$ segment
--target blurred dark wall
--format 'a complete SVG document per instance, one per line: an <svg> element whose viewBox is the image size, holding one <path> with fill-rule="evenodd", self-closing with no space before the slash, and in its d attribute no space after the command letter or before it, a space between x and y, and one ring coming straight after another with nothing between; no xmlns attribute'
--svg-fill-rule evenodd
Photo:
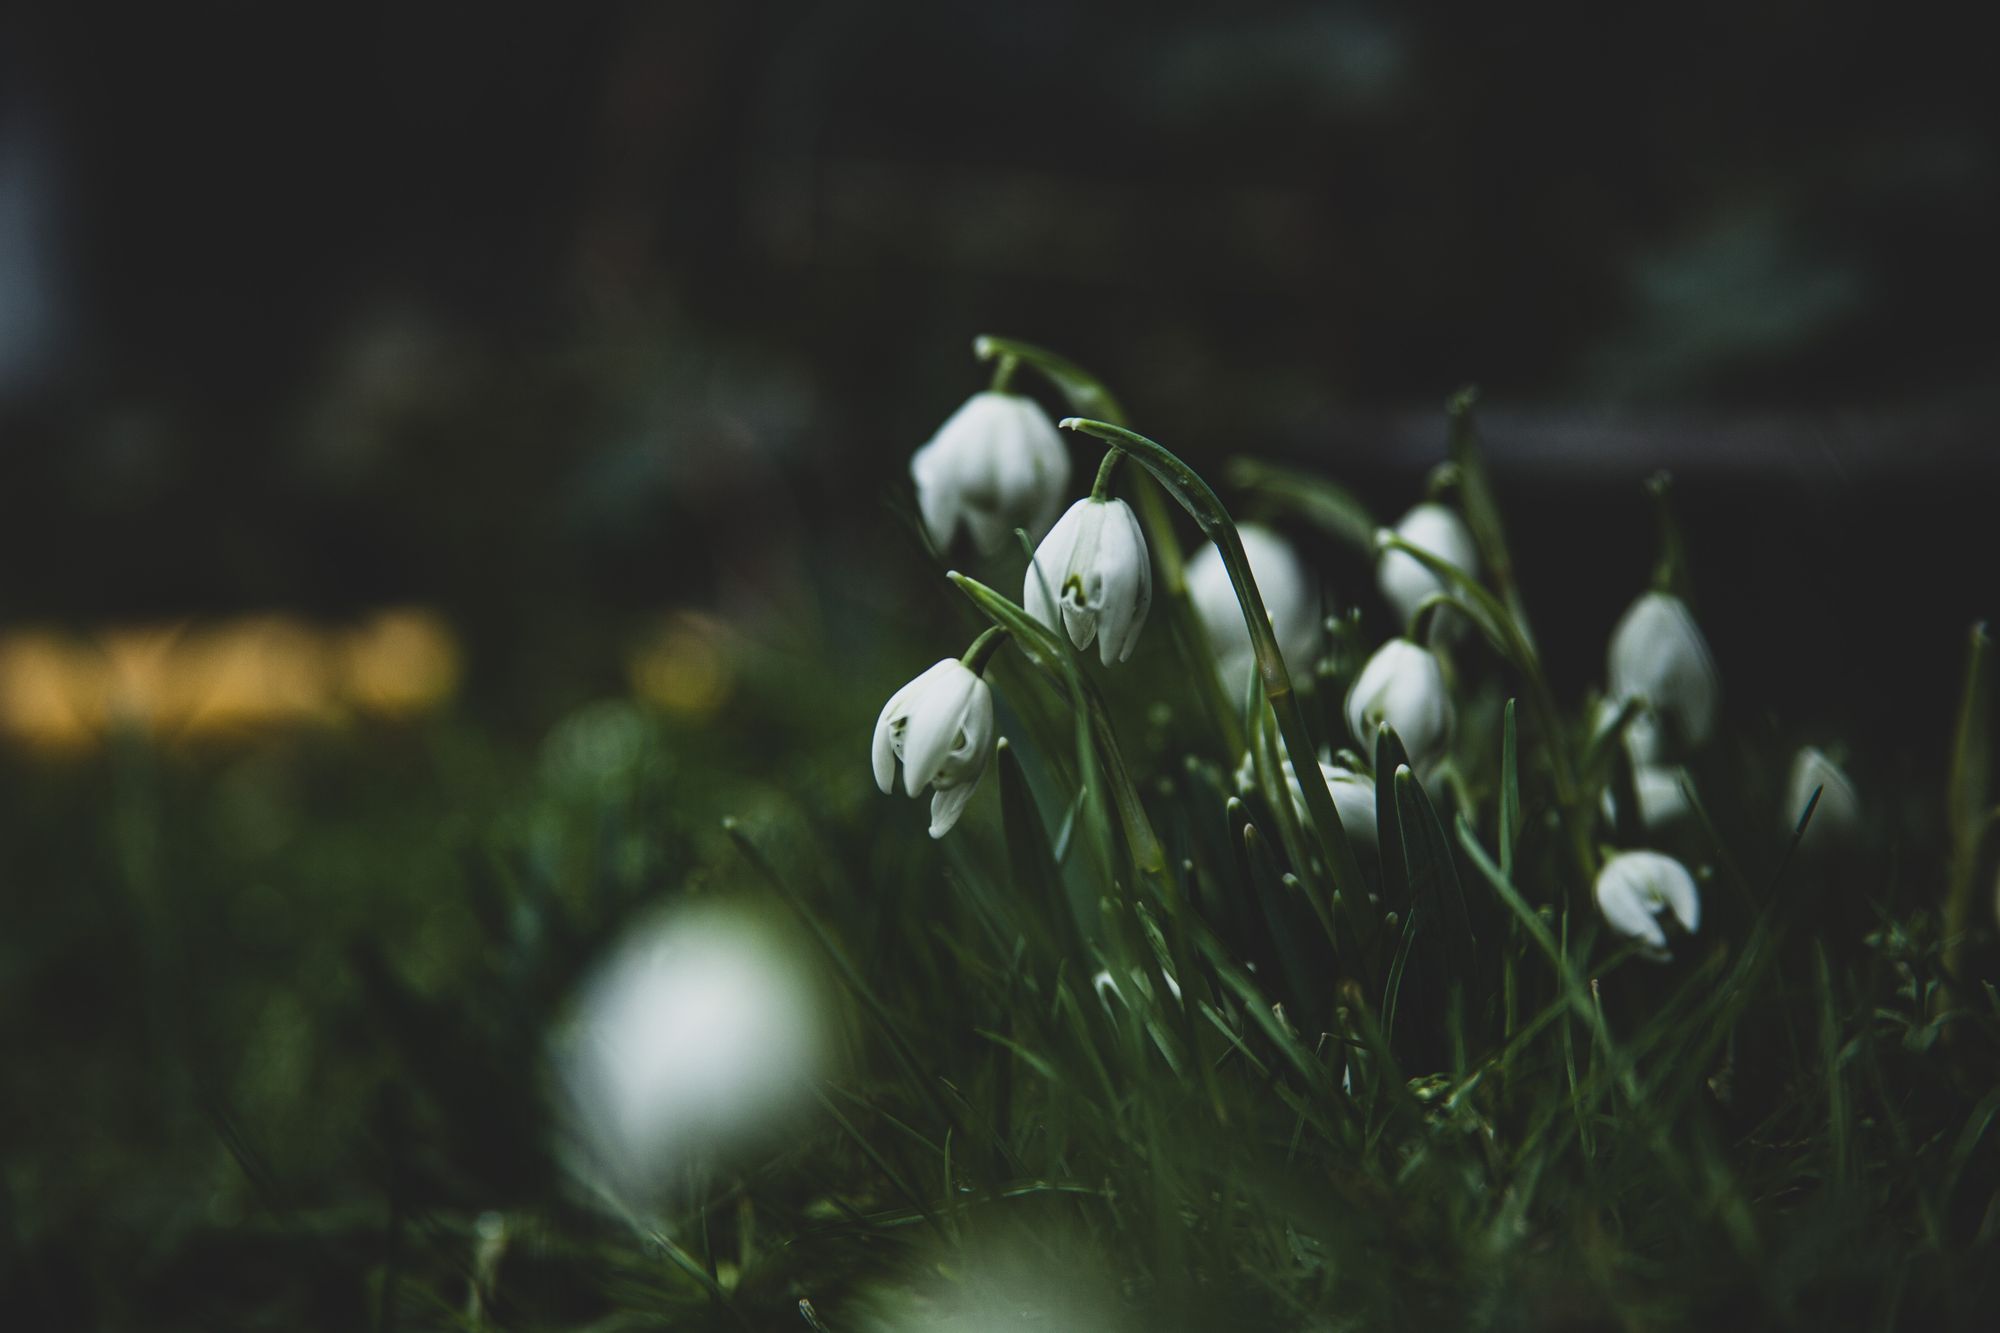
<svg viewBox="0 0 2000 1333"><path fill-rule="evenodd" d="M688 601L775 612L900 548L879 533L908 452L981 377L966 348L977 331L1052 343L1111 378L1149 430L1206 462L1240 450L1297 456L1346 476L1393 518L1442 449L1435 407L1460 382L1480 381L1524 563L1577 603L1578 652L1607 625L1651 557L1641 477L1676 468L1721 641L1751 655L1768 632L1819 633L1858 603L1947 662L1969 615L1993 609L1981 528L1992 508L1999 88L1973 7L1804 4L1560 8L1370 4L1032 4L49 6L7 19L0 137L0 610L4 620L156 616L279 604L332 613L388 600L438 600L489 646L542 644L541 669L565 669L554 630L604 612Z"/></svg>

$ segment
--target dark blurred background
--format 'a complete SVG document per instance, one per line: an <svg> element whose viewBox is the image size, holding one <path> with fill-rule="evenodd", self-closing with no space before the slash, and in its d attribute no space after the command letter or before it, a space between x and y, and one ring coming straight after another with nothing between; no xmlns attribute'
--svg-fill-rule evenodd
<svg viewBox="0 0 2000 1333"><path fill-rule="evenodd" d="M983 377L968 342L989 331L1054 345L1117 385L1141 427L1208 467L1243 452L1307 462L1345 480L1392 521L1442 454L1444 395L1476 380L1494 468L1559 680L1577 689L1601 673L1602 638L1653 559L1645 475L1674 470L1701 606L1736 701L1846 724L1855 713L1943 741L1965 622L1993 610L1999 93L1973 6L1790 3L1558 8L1367 3L1209 5L1016 3L105 5L16 8L0 24L0 623L78 627L284 610L335 624L386 604L433 607L464 641L465 698L503 720L622 678L618 644L666 607L801 641L909 631L901 598L932 583L896 513L909 453ZM1331 569L1337 596L1372 597L1365 568Z"/></svg>

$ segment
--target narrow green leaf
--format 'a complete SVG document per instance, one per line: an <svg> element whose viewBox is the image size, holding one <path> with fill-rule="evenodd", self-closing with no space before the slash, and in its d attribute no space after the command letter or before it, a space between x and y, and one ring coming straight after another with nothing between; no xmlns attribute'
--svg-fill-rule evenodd
<svg viewBox="0 0 2000 1333"><path fill-rule="evenodd" d="M1374 755L1378 847L1383 870L1383 908L1407 914L1415 899L1411 890L1408 865L1403 848L1403 834L1395 787L1395 772L1408 763L1407 753L1393 727L1385 721L1378 726Z"/></svg>
<svg viewBox="0 0 2000 1333"><path fill-rule="evenodd" d="M982 361L1010 356L1032 366L1057 387L1076 414L1124 425L1128 418L1122 406L1102 381L1070 360L1048 349L1023 341L981 334L973 343L975 356Z"/></svg>
<svg viewBox="0 0 2000 1333"><path fill-rule="evenodd" d="M1021 914L1040 925L1045 943L1053 946L1063 956L1081 961L1085 956L1081 932L1089 923L1078 921L1051 848L1028 780L1012 744L1003 738L998 742L996 759L1012 884L1028 893L1039 910Z"/></svg>
<svg viewBox="0 0 2000 1333"><path fill-rule="evenodd" d="M1316 766L1317 760L1292 681L1234 523L1212 488L1177 456L1153 440L1113 424L1072 417L1059 424L1094 436L1134 456L1193 517L1204 536L1216 545L1242 609L1267 700L1277 718L1288 756L1301 776ZM1337 894L1350 905L1365 902L1366 886L1350 841L1342 827L1330 792L1324 783L1301 783L1311 822ZM1366 964L1366 948L1376 933L1374 922L1365 911L1347 912L1363 947L1357 954L1342 957L1346 965Z"/></svg>
<svg viewBox="0 0 2000 1333"><path fill-rule="evenodd" d="M1406 764L1395 771L1394 784L1404 852L1414 901L1436 922L1451 977L1465 986L1468 993L1478 992L1479 954L1471 916L1443 828L1426 791Z"/></svg>
<svg viewBox="0 0 2000 1333"><path fill-rule="evenodd" d="M1135 865L1144 873L1159 874L1165 870L1164 852L1133 786L1105 708L1094 687L1079 670L1064 644L1016 603L978 581L954 570L946 575L988 617L1010 631L1029 659L1068 688L1077 704L1077 726L1087 728L1097 745L1080 744L1079 761L1086 790L1095 788L1089 772L1101 764L1105 781Z"/></svg>
<svg viewBox="0 0 2000 1333"><path fill-rule="evenodd" d="M1984 621L1971 627L1967 652L1965 678L1957 721L1948 788L1948 814L1952 843L1952 861L1944 917L1944 969L1949 980L1961 980L1977 888L1980 844L1991 800L1990 785L1993 743L1989 654L1991 639ZM1939 993L1940 1008L1951 1007L1949 988Z"/></svg>
<svg viewBox="0 0 2000 1333"><path fill-rule="evenodd" d="M1516 700L1510 697L1504 706L1502 756L1500 778L1498 824L1499 861L1503 873L1511 879L1521 824L1521 815L1516 718Z"/></svg>
<svg viewBox="0 0 2000 1333"><path fill-rule="evenodd" d="M1463 511L1484 565L1490 574L1510 617L1524 640L1532 645L1533 637L1516 586L1511 552L1480 445L1473 410L1479 398L1477 387L1468 386L1453 394L1447 403L1448 452L1457 473Z"/></svg>
<svg viewBox="0 0 2000 1333"><path fill-rule="evenodd" d="M1232 488L1247 497L1270 503L1302 517L1331 536L1373 560L1375 535L1379 525L1361 502L1345 488L1318 475L1248 458L1235 458L1226 465L1225 476Z"/></svg>

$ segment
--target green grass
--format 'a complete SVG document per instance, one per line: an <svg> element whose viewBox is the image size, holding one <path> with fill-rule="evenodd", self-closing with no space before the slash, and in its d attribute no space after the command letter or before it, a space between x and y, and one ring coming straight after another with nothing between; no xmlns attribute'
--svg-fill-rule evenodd
<svg viewBox="0 0 2000 1333"><path fill-rule="evenodd" d="M1983 896L1987 717L1976 653L1959 763L1919 794L1862 788L1870 817L1838 857L1791 845L1778 807L1784 760L1729 726L1693 766L1703 815L1669 850L1704 868L1702 928L1660 965L1609 936L1586 875L1617 834L1598 807L1619 766L1588 741L1584 701L1551 698L1518 618L1557 599L1504 577L1465 594L1496 632L1455 652L1460 724L1448 772L1424 785L1396 774L1394 734L1378 742L1383 848L1347 875L1274 776L1287 739L1266 710L1222 719L1169 597L1132 666L1110 670L1026 629L992 669L1005 744L962 826L932 843L920 804L874 791L863 754L879 701L1007 608L967 597L955 625L881 625L897 652L738 648L730 706L696 724L612 698L575 709L533 745L454 719L414 732L316 732L198 753L121 736L96 756L8 766L0 1301L28 1327L275 1328L1346 1328L1987 1327L2000 1208L2000 1033ZM677 1197L621 1213L589 1201L563 1174L544 1048L580 975L623 926L665 901L725 895L759 903L810 941L840 997L836 1067L797 1120L714 1161ZM1310 741L1351 748L1339 702L1358 657L1344 635L1320 670L1291 664ZM1246 484L1360 538L1351 501L1249 469ZM1468 428L1453 449L1481 543L1503 542ZM1262 782L1240 791L1230 730L1241 725ZM974 575L995 589L1019 583L1018 557ZM1785 702L1733 700L1733 718Z"/></svg>

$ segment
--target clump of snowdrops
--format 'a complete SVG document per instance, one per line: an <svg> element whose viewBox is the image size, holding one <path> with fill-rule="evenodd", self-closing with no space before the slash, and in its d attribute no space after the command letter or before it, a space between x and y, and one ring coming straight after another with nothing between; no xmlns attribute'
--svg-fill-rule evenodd
<svg viewBox="0 0 2000 1333"><path fill-rule="evenodd" d="M995 376L912 459L923 536L983 627L889 696L872 734L872 772L883 793L929 794L945 892L965 895L988 933L981 960L1013 1003L985 1037L999 1066L978 1123L954 1123L989 1155L945 1201L992 1219L1016 1190L1124 1248L1112 1279L1144 1326L1368 1327L1448 1311L1452 1322L1658 1321L1712 1314L1786 1323L1809 1313L1958 1316L1867 1239L1878 1226L1923 1232L1930 1257L2000 1230L2000 1192L1986 1126L1999 1109L1993 991L1973 969L1986 922L1972 910L1986 868L1985 631L1975 628L1949 805L1950 841L1931 862L1943 882L1891 883L1894 796L1789 725L1795 749L1757 756L1732 722L1662 475L1650 483L1662 533L1657 571L1606 636L1600 687L1582 699L1556 697L1527 610L1544 590L1519 587L1465 391L1447 404L1441 466L1394 524L1379 524L1337 480L1240 459L1226 477L1263 520L1249 524L1163 439L1138 434L1103 383L1044 348L982 337ZM1318 578L1288 531L1330 542L1374 574L1385 618ZM1835 1265L1791 1262L1811 1204ZM1014 382L1030 372L1071 411L1057 422ZM1088 493L1075 490L1063 442L1096 465ZM987 789L994 816L954 853Z"/></svg>

